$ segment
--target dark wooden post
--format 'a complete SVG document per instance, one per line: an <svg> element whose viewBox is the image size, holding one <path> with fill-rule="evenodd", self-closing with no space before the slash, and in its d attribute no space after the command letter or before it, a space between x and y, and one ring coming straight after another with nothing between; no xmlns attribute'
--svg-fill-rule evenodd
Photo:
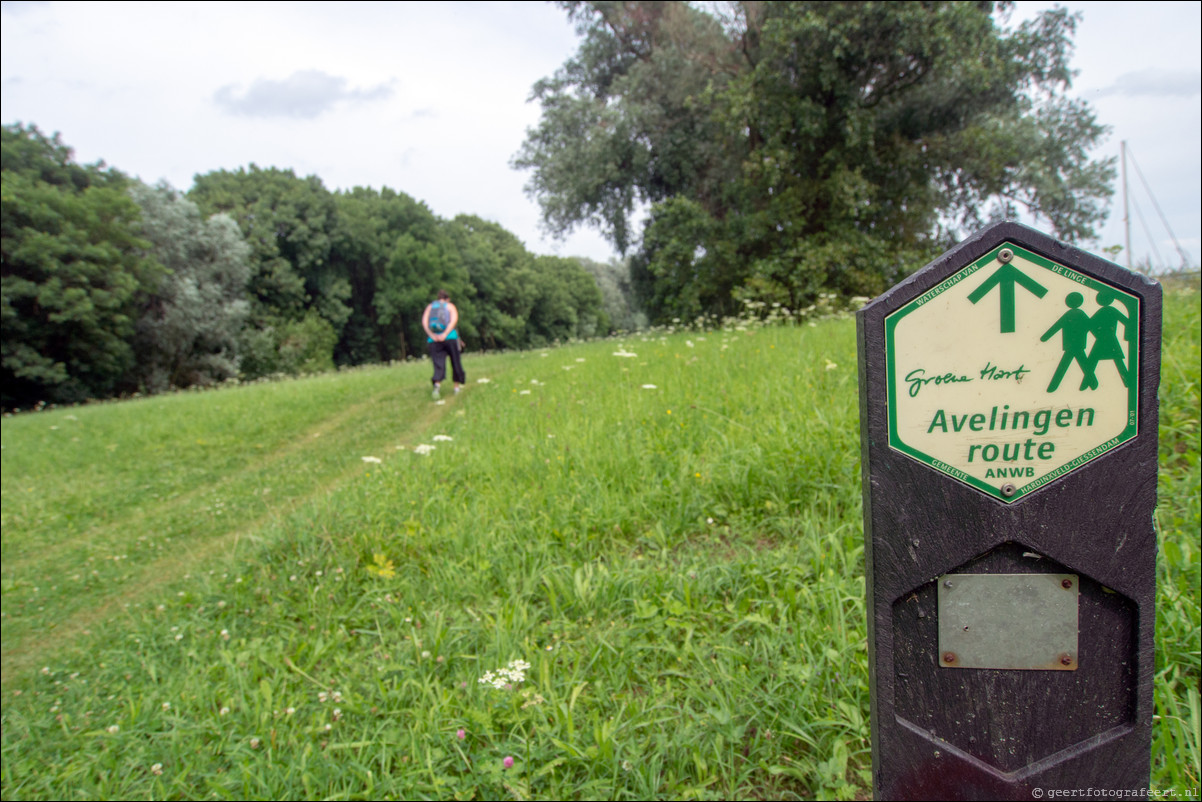
<svg viewBox="0 0 1202 802"><path fill-rule="evenodd" d="M874 787L877 799L1033 799L1054 789L1146 789L1149 783L1154 661L1155 532L1161 291L1155 282L1014 222L985 228L863 308L858 315L858 336Z"/></svg>

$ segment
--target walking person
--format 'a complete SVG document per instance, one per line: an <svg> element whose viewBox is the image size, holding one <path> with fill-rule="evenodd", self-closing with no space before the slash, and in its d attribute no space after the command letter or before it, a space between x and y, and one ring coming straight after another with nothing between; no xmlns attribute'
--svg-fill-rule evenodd
<svg viewBox="0 0 1202 802"><path fill-rule="evenodd" d="M457 307L450 301L449 293L445 290L439 290L437 300L427 306L422 317L422 325L428 337L428 346L433 365L433 398L438 399L440 395L440 386L445 377L445 363L448 356L451 360L454 391L457 395L466 379L461 360L461 343L457 329L459 318Z"/></svg>

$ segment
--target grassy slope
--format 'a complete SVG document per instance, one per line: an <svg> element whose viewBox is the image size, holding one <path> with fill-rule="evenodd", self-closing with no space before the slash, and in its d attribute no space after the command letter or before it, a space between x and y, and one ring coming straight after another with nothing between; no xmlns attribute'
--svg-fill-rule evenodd
<svg viewBox="0 0 1202 802"><path fill-rule="evenodd" d="M853 332L849 320L819 325L627 340L623 358L614 343L469 359L470 391L437 407L425 397L428 366L417 365L12 418L3 423L3 788L5 798L89 797L532 796L546 797L853 796L867 787L867 695ZM1160 525L1162 538L1156 774L1158 787L1198 780L1198 302L1172 298L1166 317ZM503 691L478 683L480 676L517 658L532 664L524 681ZM437 446L430 457L412 451L419 442Z"/></svg>

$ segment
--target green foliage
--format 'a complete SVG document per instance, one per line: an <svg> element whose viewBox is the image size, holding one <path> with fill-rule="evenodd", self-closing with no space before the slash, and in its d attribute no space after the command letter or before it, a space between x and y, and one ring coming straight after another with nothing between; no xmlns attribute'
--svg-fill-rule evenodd
<svg viewBox="0 0 1202 802"><path fill-rule="evenodd" d="M299 320L282 317L269 318L257 325L245 328L240 334L239 347L244 375L254 377L278 375L294 375L327 371L334 368L333 353L338 337L330 323L315 310L310 310Z"/></svg>
<svg viewBox="0 0 1202 802"><path fill-rule="evenodd" d="M602 334L622 331L633 332L647 327L647 319L638 302L633 285L629 259L622 260L611 259L607 264L584 258L579 260L582 268L591 274L601 293L604 312L604 322Z"/></svg>
<svg viewBox="0 0 1202 802"><path fill-rule="evenodd" d="M197 206L164 184L152 188L138 182L131 187L131 194L142 210L141 233L151 244L151 255L168 270L149 299L138 323L136 346L139 358L132 373L141 388L151 392L215 383L239 375L237 342L248 313L246 286L250 271L249 250L234 222L226 215L216 215L204 221Z"/></svg>
<svg viewBox="0 0 1202 802"><path fill-rule="evenodd" d="M188 197L207 215L221 212L230 216L239 226L252 251L254 271L249 282L254 303L253 318L258 322L269 316L283 316L299 321L312 308L338 333L352 312L346 302L351 294L348 281L330 266L330 254L338 223L335 199L317 177L299 178L290 170L262 169L252 164L248 170L217 171L197 176Z"/></svg>
<svg viewBox="0 0 1202 802"><path fill-rule="evenodd" d="M803 306L824 291L873 296L948 246L958 230L1025 209L1068 241L1089 237L1111 192L1113 161L1091 162L1088 154L1105 133L1086 104L1063 97L1071 76L1067 66L1076 19L1058 8L1012 30L1002 27L1005 12L988 3L807 2L737 3L724 20L680 3L564 3L583 38L579 52L552 78L537 83L532 94L543 103L543 118L513 162L533 172L527 190L542 203L544 222L556 234L582 224L597 225L623 250L633 242L628 219L643 205L650 212L632 268L652 319L731 313L741 298Z"/></svg>
<svg viewBox="0 0 1202 802"><path fill-rule="evenodd" d="M527 323L535 302L536 278L533 267L533 257L515 236L498 225L473 216L459 215L447 227L467 271L471 286L468 320L463 324L469 340L476 338L486 348L519 348L530 344L527 335Z"/></svg>
<svg viewBox="0 0 1202 802"><path fill-rule="evenodd" d="M4 407L31 405L39 401L72 402L111 395L127 388L127 374L134 360L133 340L136 320L148 293L158 282L162 269L145 255L148 243L139 238L139 209L125 192L126 178L99 165L80 167L58 137L49 140L36 127L3 127L2 250L2 375Z"/></svg>

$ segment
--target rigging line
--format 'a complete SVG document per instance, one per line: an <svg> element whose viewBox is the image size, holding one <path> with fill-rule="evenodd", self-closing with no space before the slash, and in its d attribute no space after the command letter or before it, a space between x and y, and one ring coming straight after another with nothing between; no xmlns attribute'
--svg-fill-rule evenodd
<svg viewBox="0 0 1202 802"><path fill-rule="evenodd" d="M1155 240L1151 234L1137 199L1131 199L1133 206L1142 228L1151 248L1155 254L1156 260L1155 264L1148 264L1148 271L1141 271L1151 275L1155 266L1163 269L1167 269L1156 245ZM1139 270L1138 261L1133 269Z"/></svg>
<svg viewBox="0 0 1202 802"><path fill-rule="evenodd" d="M1149 186L1135 158L1132 150L1128 144L1127 151L1136 172L1161 220L1165 227L1178 253L1182 260L1182 267L1188 267L1191 263L1188 256L1180 245L1156 199Z"/></svg>

